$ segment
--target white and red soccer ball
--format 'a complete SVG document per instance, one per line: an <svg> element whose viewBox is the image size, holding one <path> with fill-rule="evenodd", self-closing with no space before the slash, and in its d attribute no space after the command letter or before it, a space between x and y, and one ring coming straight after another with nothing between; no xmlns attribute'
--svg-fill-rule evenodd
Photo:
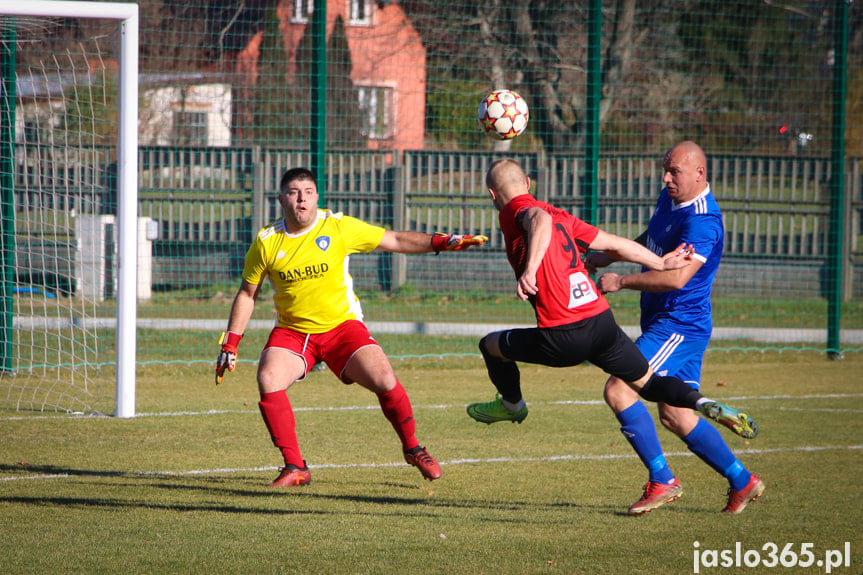
<svg viewBox="0 0 863 575"><path fill-rule="evenodd" d="M478 121L485 133L490 134L499 139L508 140L516 137L526 129L529 117L529 111L526 101L516 92L509 90L496 90L485 96L480 103L478 111Z"/></svg>

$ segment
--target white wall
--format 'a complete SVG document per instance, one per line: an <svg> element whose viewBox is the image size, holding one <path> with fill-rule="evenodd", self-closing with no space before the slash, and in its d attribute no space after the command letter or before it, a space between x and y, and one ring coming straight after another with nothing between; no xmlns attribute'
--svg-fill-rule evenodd
<svg viewBox="0 0 863 575"><path fill-rule="evenodd" d="M173 86L143 90L139 114L139 145L176 145L181 143L182 126L176 124L182 121L182 112L198 112L206 115L206 139L198 144L210 147L226 147L230 145L231 105L231 85L222 83L213 83L188 86L184 88Z"/></svg>

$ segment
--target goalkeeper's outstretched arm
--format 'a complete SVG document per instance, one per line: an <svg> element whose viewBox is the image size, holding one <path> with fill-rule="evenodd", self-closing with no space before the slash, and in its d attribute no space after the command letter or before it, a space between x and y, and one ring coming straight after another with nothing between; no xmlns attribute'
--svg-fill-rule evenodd
<svg viewBox="0 0 863 575"><path fill-rule="evenodd" d="M416 254L446 251L457 251L481 245L488 241L488 237L481 235L467 235L445 234L441 233L431 234L409 231L395 231L387 230L377 248L382 251L409 254Z"/></svg>

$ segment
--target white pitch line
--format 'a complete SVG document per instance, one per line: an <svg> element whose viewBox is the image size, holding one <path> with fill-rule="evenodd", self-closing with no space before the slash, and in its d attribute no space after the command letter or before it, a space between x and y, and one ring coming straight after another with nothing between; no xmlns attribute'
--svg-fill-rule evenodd
<svg viewBox="0 0 863 575"><path fill-rule="evenodd" d="M863 398L863 393L857 394L815 394L799 396L787 395L757 396L740 396L720 398L722 402L770 401L779 400L810 400ZM219 410L137 413L137 418L154 417L171 417L239 414L260 414L259 410ZM17 416L0 417L0 422L7 421L19 421L49 419L99 419L110 418L110 416L77 413L73 414L65 414L59 413L52 415ZM381 410L377 404L366 406L320 407L295 407L294 412L324 412ZM605 402L601 400L561 400L545 402L528 402L531 406L556 405L604 406ZM466 404L439 404L437 405L414 405L413 409L450 409L454 408L463 409ZM823 408L796 408L800 411L831 411ZM793 408L769 406L769 409L784 410L795 410ZM846 410L855 414L858 410Z"/></svg>
<svg viewBox="0 0 863 575"><path fill-rule="evenodd" d="M832 399L855 398L863 397L863 394L814 394L801 396L785 395L761 396L744 396L721 398L722 401L738 401L761 400L767 400L767 401L788 399L795 400L822 399Z"/></svg>
<svg viewBox="0 0 863 575"><path fill-rule="evenodd" d="M439 462L442 466L473 464L498 463L527 463L569 461L593 461L635 459L637 454L568 455L519 458L502 457L498 458L455 459L447 462ZM274 466L262 466L264 467L202 469L179 471L118 472L112 476L142 477L189 476L244 473L274 471L281 468ZM789 448L735 450L738 454L757 455L800 452L805 453L842 450L849 451L863 450L863 445L834 446L804 446ZM407 466L405 462L390 462L388 463L364 463L308 465L309 469L319 470L328 469L381 468ZM4 481L69 478L69 474L15 477L1 478ZM692 452L672 452L664 454L667 457L693 457ZM87 476L84 472L75 476Z"/></svg>
<svg viewBox="0 0 863 575"><path fill-rule="evenodd" d="M51 474L49 475L37 475L33 476L13 477L4 477L0 478L0 481L4 481L8 482L11 481L26 480L49 479L67 478L71 476L68 474Z"/></svg>
<svg viewBox="0 0 863 575"><path fill-rule="evenodd" d="M863 397L863 393L858 394L832 394L797 396L784 395L770 396L746 396L722 398L722 402L734 401L789 400L836 399L859 398ZM167 417L185 415L190 416L220 414L259 414L259 410L212 410L201 412L192 412L140 413L136 417ZM322 412L376 410L381 409L377 404L367 406L321 407L295 407L294 412ZM601 400L559 400L561 401L538 402L528 402L530 406L557 405L604 406L605 402ZM413 409L450 409L454 408L463 409L466 404L440 404L438 405L414 405Z"/></svg>
<svg viewBox="0 0 863 575"><path fill-rule="evenodd" d="M781 407L773 408L779 411L809 412L816 412L839 413L863 413L863 410L855 409L842 409L820 408L801 408Z"/></svg>
<svg viewBox="0 0 863 575"><path fill-rule="evenodd" d="M719 398L723 402L739 401L741 402L752 401L798 400L803 401L822 399L858 399L863 397L863 393L826 393L807 395L745 395ZM134 417L194 417L204 415L228 415L232 414L245 415L256 415L261 412L256 409L210 409L205 411L169 411L146 413L139 413ZM110 419L112 416L76 413L59 413L52 415L41 415L0 417L0 421L26 421L40 419ZM356 411L380 411L380 405L350 405L343 407L295 407L293 412ZM596 399L584 400L536 401L529 402L530 405L585 405L590 406L605 405L604 401ZM845 411L856 414L859 410L815 408L771 407L770 409L793 411ZM414 409L463 409L466 404L440 404L438 405L413 405Z"/></svg>

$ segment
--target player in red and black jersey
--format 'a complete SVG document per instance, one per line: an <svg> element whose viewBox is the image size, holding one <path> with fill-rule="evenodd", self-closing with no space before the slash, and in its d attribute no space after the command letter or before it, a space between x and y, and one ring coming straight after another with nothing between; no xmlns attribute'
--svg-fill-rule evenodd
<svg viewBox="0 0 863 575"><path fill-rule="evenodd" d="M505 238L507 256L517 279L516 294L534 306L537 328L511 329L488 334L478 343L491 380L499 392L494 401L468 405L467 412L474 420L490 424L499 421L522 422L529 412L522 395L518 361L557 367L573 366L588 361L624 381L647 400L692 409L731 428L737 434L748 438L756 436L757 427L751 417L707 398L678 378L655 374L638 348L617 324L605 298L597 289L582 263L581 255L589 249L605 252L617 260L634 262L655 270L679 269L691 264L692 247L682 244L662 258L636 242L608 233L534 197L529 193L530 181L518 163L510 159L500 159L492 163L486 176L486 183L494 205L499 211L500 226Z"/></svg>

